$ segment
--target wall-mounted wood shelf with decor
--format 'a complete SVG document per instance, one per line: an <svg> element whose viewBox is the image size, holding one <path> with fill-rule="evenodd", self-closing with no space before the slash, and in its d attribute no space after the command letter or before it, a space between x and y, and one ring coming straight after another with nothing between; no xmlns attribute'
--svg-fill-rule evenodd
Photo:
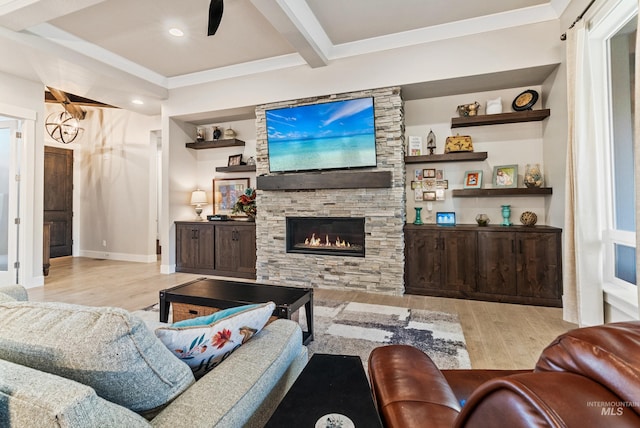
<svg viewBox="0 0 640 428"><path fill-rule="evenodd" d="M490 197L513 196L543 196L552 194L552 188L546 187L541 187L539 188L501 188L479 189L456 189L452 191L452 197Z"/></svg>
<svg viewBox="0 0 640 428"><path fill-rule="evenodd" d="M206 141L198 142L186 143L186 147L189 148L198 150L203 149L209 149L226 147L239 146L244 146L245 142L241 140L235 139L218 139L220 140Z"/></svg>
<svg viewBox="0 0 640 428"><path fill-rule="evenodd" d="M265 176L257 176L257 189L264 190L306 190L329 189L384 188L388 188L392 187L392 176L391 171L383 171L353 172L350 171L346 172L308 173Z"/></svg>
<svg viewBox="0 0 640 428"><path fill-rule="evenodd" d="M256 165L232 165L234 166L221 167L217 167L215 168L216 172L249 172L256 171Z"/></svg>
<svg viewBox="0 0 640 428"><path fill-rule="evenodd" d="M461 117L451 118L451 128L492 125L501 124L516 123L536 121L540 121L550 116L550 109L544 109L540 110L529 110L517 112L512 112L497 114Z"/></svg>
<svg viewBox="0 0 640 428"><path fill-rule="evenodd" d="M406 164L413 163L424 163L447 162L481 161L487 159L487 152L460 152L458 153L436 154L432 155L410 156L405 156L404 160Z"/></svg>

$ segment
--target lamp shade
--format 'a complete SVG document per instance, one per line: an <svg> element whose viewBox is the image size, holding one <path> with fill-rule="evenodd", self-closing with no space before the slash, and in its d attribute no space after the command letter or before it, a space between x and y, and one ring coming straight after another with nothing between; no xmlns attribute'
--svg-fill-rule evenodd
<svg viewBox="0 0 640 428"><path fill-rule="evenodd" d="M206 192L199 189L194 191L193 190L191 197L191 205L203 205L208 203L206 195Z"/></svg>

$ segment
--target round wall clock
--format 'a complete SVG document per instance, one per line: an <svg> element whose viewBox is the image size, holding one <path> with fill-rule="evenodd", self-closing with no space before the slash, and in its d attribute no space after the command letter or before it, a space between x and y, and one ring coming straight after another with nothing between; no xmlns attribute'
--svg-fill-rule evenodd
<svg viewBox="0 0 640 428"><path fill-rule="evenodd" d="M535 103L537 102L539 95L537 91L529 89L520 94L514 99L512 103L512 107L514 111L518 111L531 110Z"/></svg>

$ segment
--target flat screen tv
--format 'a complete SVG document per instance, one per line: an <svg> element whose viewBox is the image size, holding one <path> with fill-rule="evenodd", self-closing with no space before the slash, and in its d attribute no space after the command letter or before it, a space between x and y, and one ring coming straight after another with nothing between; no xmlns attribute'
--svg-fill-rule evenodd
<svg viewBox="0 0 640 428"><path fill-rule="evenodd" d="M338 101L270 110L266 111L267 138L270 172L283 172L366 167L376 166L376 150L373 97Z"/></svg>

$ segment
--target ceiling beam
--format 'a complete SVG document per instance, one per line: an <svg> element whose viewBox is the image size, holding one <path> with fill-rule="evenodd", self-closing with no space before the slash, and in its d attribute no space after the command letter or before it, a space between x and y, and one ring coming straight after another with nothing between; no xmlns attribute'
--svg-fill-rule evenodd
<svg viewBox="0 0 640 428"><path fill-rule="evenodd" d="M83 9L105 1L106 0L79 0L71 1L49 0L11 0L0 2L0 25L14 31L21 31L35 25L53 20L54 19Z"/></svg>
<svg viewBox="0 0 640 428"><path fill-rule="evenodd" d="M81 120L85 118L86 112L72 103L66 93L60 90L47 86L47 88L56 100L62 104L65 109L70 115L76 119Z"/></svg>
<svg viewBox="0 0 640 428"><path fill-rule="evenodd" d="M322 67L328 65L328 52L332 46L331 42L313 13L305 2L286 0L251 0L252 4L297 51L311 68Z"/></svg>

